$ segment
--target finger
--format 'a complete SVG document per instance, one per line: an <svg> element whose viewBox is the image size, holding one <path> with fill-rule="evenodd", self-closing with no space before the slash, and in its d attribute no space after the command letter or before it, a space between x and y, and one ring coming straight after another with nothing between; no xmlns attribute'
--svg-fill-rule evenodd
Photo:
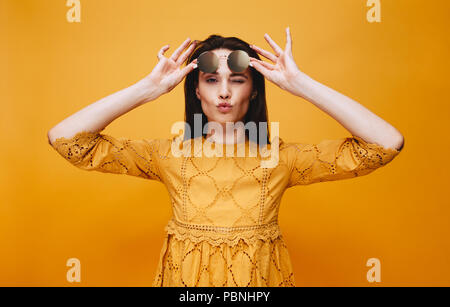
<svg viewBox="0 0 450 307"><path fill-rule="evenodd" d="M197 45L197 41L194 41L189 47L176 62L178 64L176 65L181 65L192 52Z"/></svg>
<svg viewBox="0 0 450 307"><path fill-rule="evenodd" d="M175 51L172 55L171 58L173 61L177 61L178 58L182 51L183 50L184 50L190 41L190 38L187 38Z"/></svg>
<svg viewBox="0 0 450 307"><path fill-rule="evenodd" d="M264 61L262 61L252 57L250 57L252 65L255 61L257 62L264 66L265 67L270 70L274 70L275 69L275 65L268 63Z"/></svg>
<svg viewBox="0 0 450 307"><path fill-rule="evenodd" d="M197 64L197 59L196 59L184 67L185 68L181 69L181 73L182 79L193 70L195 69L195 65Z"/></svg>
<svg viewBox="0 0 450 307"><path fill-rule="evenodd" d="M258 53L275 63L276 61L277 63L277 57L271 53L261 48L254 45L251 45L251 48L255 50Z"/></svg>
<svg viewBox="0 0 450 307"><path fill-rule="evenodd" d="M290 29L288 26L286 29L286 46L285 50L290 54L292 55L292 39Z"/></svg>
<svg viewBox="0 0 450 307"><path fill-rule="evenodd" d="M270 72L271 71L266 68L261 64L259 62L253 61L252 64L254 68L262 74L267 77L270 73Z"/></svg>
<svg viewBox="0 0 450 307"><path fill-rule="evenodd" d="M264 36L265 38L274 50L278 57L279 56L283 53L283 51L270 37L267 33Z"/></svg>
<svg viewBox="0 0 450 307"><path fill-rule="evenodd" d="M169 50L169 45L166 45L162 47L159 51L157 55L157 56L160 61L162 57L164 57L163 55L168 48Z"/></svg>

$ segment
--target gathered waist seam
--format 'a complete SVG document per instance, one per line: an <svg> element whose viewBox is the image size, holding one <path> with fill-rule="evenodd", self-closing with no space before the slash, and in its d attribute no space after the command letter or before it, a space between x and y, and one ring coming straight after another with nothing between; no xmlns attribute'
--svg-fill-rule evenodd
<svg viewBox="0 0 450 307"><path fill-rule="evenodd" d="M255 225L244 226L226 227L208 225L188 224L178 221L173 218L168 222L172 221L178 226L183 227L188 229L192 229L210 231L225 233L228 233L238 231L256 230L258 229L271 227L275 226L279 227L277 221L270 222L270 223Z"/></svg>

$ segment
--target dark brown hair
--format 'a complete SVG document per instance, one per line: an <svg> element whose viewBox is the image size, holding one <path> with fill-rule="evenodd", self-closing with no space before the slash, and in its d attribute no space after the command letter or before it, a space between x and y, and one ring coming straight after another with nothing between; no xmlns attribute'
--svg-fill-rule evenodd
<svg viewBox="0 0 450 307"><path fill-rule="evenodd" d="M260 147L270 143L267 108L265 93L265 80L262 74L252 67L250 67L253 81L253 91L257 91L256 97L250 101L248 110L243 120L244 126L249 122L255 122L257 130L257 137L255 141L245 128L245 134L249 140L259 144ZM191 129L191 135L188 135L188 129L185 129L184 140L188 140L192 138L200 137L202 134L205 138L207 134L203 132L203 128L208 121L206 116L203 111L200 100L197 98L195 90L198 84L199 74L199 70L195 69L186 76L184 85L185 99L185 121ZM195 49L187 59L185 64L187 65L197 58L203 52L221 48L232 50L242 50L248 53L249 56L260 59L257 53L244 41L235 37L223 37L219 35L210 35L205 41L197 41L197 45ZM202 114L202 126L201 135L194 131L194 114ZM267 123L265 131L260 131L259 122Z"/></svg>

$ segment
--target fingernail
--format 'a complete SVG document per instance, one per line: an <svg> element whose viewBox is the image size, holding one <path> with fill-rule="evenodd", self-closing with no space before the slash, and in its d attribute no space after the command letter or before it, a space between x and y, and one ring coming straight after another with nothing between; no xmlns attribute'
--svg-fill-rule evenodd
<svg viewBox="0 0 450 307"><path fill-rule="evenodd" d="M198 66L198 64L194 64L193 67L195 70Z"/></svg>
<svg viewBox="0 0 450 307"><path fill-rule="evenodd" d="M249 63L249 66L253 67L253 64L251 63Z"/></svg>

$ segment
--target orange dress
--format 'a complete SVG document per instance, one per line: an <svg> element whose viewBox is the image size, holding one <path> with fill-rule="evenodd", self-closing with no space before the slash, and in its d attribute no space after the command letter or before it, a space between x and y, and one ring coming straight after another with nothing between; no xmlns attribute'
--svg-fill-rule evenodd
<svg viewBox="0 0 450 307"><path fill-rule="evenodd" d="M107 134L83 131L70 138L59 138L51 144L62 156L75 166L85 170L92 170L109 173L124 174L160 181L167 187L171 199L172 215L165 228L165 238L160 254L157 271L153 280L153 286L295 286L292 263L278 223L278 214L282 195L288 187L349 178L365 175L387 164L400 152L395 149L385 148L378 144L368 143L356 136L321 141L317 144L285 143L280 137L268 145L265 151L250 151L256 144L248 140L243 144L228 144L216 145L203 137L182 141L182 135L166 139L152 139L132 140L125 138L116 138ZM235 150L234 156L226 156L227 150ZM238 154L241 146L245 149L245 156Z"/></svg>

